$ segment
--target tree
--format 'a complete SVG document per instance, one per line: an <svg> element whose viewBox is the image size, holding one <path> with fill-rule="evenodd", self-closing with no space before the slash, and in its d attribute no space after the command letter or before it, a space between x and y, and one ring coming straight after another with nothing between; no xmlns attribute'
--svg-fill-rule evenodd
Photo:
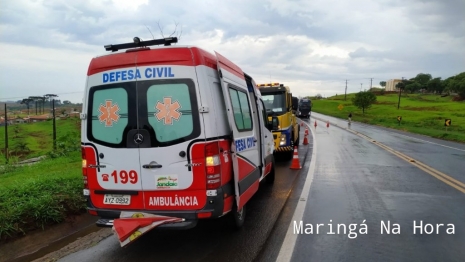
<svg viewBox="0 0 465 262"><path fill-rule="evenodd" d="M68 105L72 103L68 100L64 100L63 103L63 104Z"/></svg>
<svg viewBox="0 0 465 262"><path fill-rule="evenodd" d="M410 91L412 94L417 91L421 89L422 89L422 85L420 83L416 82L412 82L410 83L405 85L405 89L406 91Z"/></svg>
<svg viewBox="0 0 465 262"><path fill-rule="evenodd" d="M445 80L445 85L446 91L451 92L457 92L462 99L465 99L465 72L463 72L455 76L449 78Z"/></svg>
<svg viewBox="0 0 465 262"><path fill-rule="evenodd" d="M372 104L376 102L377 98L376 97L373 93L364 91L366 92L360 92L356 94L354 98L352 98L352 102L357 108L362 109L363 115L365 110L366 109L370 108Z"/></svg>
<svg viewBox="0 0 465 262"><path fill-rule="evenodd" d="M381 87L385 88L386 84L386 81L382 81L379 83Z"/></svg>
<svg viewBox="0 0 465 262"><path fill-rule="evenodd" d="M30 98L24 98L26 99L22 99L20 103L23 104L25 104L27 108L28 112L28 116L29 115L29 111L30 105L34 100Z"/></svg>
<svg viewBox="0 0 465 262"><path fill-rule="evenodd" d="M39 96L29 96L29 99L31 99L36 102L36 115L37 113L37 104L38 106L37 102L39 102L39 111L41 111L40 109L41 103L42 105L42 110L43 112L43 107L45 99L45 97Z"/></svg>
<svg viewBox="0 0 465 262"><path fill-rule="evenodd" d="M399 82L396 84L396 88L401 90L401 91L405 89L406 83L405 85L406 81L406 80L401 81L403 82Z"/></svg>
<svg viewBox="0 0 465 262"><path fill-rule="evenodd" d="M432 78L431 74L428 74L420 73L414 78L410 80L412 80L418 83L422 87L419 89L426 89L428 83Z"/></svg>
<svg viewBox="0 0 465 262"><path fill-rule="evenodd" d="M50 103L50 108L52 108L52 98L58 97L58 95L54 94L45 94L44 96L46 101L49 101Z"/></svg>
<svg viewBox="0 0 465 262"><path fill-rule="evenodd" d="M442 93L445 87L443 82L440 77L438 77L430 80L427 85L427 90L430 92L434 92L439 94L443 94Z"/></svg>

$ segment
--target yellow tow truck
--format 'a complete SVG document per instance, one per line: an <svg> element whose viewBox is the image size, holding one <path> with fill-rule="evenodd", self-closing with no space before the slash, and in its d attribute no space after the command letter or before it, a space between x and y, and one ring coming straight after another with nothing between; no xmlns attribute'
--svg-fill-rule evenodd
<svg viewBox="0 0 465 262"><path fill-rule="evenodd" d="M292 158L294 147L299 145L299 134L300 128L295 113L298 108L298 104L293 104L292 94L289 87L279 83L270 83L266 84L256 84L261 93L269 122L271 122L273 126L272 130L275 148L275 153L279 153L281 152L286 154L288 158Z"/></svg>

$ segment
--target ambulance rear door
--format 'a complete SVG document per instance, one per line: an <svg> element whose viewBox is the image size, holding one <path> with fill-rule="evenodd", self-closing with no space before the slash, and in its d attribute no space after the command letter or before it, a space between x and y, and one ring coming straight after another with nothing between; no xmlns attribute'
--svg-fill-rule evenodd
<svg viewBox="0 0 465 262"><path fill-rule="evenodd" d="M199 176L194 178L194 168L205 169L203 164L204 159L203 155L191 155L189 146L196 140L204 140L203 117L199 110L201 103L201 99L197 85L196 69L189 48L162 48L138 53L137 66L141 73L141 78L137 82L138 120L138 127L134 137L136 144L140 151L140 172L142 180L142 188L144 196L145 210L172 211L176 210L191 211L202 209L206 203L206 178ZM142 137L142 141L136 141L138 137Z"/></svg>
<svg viewBox="0 0 465 262"><path fill-rule="evenodd" d="M142 189L142 179L140 175L139 152L138 146L134 146L134 131L137 127L136 81L139 75L136 67L136 59L137 53L126 53L122 52L95 58L91 63L89 70L87 98L84 105L87 110L84 126L83 144L84 154L87 161L87 171L88 187L91 192L90 197L93 205L97 208L102 209L139 210L144 208Z"/></svg>
<svg viewBox="0 0 465 262"><path fill-rule="evenodd" d="M236 65L215 51L217 59L217 64L224 98L227 111L228 121L231 129L233 141L231 149L233 164L236 201L239 211L255 193L258 189L259 185L260 173L259 167L260 163L260 159L259 139L256 135L255 129L258 128L258 123L253 123L252 110L252 100L249 94L243 71Z"/></svg>

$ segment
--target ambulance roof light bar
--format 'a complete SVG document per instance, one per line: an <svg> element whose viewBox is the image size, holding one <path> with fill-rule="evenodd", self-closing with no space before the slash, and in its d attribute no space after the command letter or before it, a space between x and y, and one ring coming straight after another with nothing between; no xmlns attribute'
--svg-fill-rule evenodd
<svg viewBox="0 0 465 262"><path fill-rule="evenodd" d="M267 84L257 84L257 87L274 87L278 86L280 87L284 87L284 84L276 83L269 83Z"/></svg>
<svg viewBox="0 0 465 262"><path fill-rule="evenodd" d="M178 39L177 37L173 37L158 39L151 40L145 41L141 41L139 37L134 37L133 39L134 43L127 43L112 45L105 45L104 47L106 51L110 51L114 52L123 49L152 46L164 44L162 45L166 46L170 46L173 43L177 43Z"/></svg>

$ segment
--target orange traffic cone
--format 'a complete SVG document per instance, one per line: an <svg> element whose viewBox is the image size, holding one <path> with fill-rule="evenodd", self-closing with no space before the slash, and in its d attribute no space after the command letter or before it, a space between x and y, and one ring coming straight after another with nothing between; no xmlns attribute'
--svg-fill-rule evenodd
<svg viewBox="0 0 465 262"><path fill-rule="evenodd" d="M315 129L317 126L317 121L315 120L314 125Z"/></svg>
<svg viewBox="0 0 465 262"><path fill-rule="evenodd" d="M309 143L308 142L307 135L304 136L303 145L308 145Z"/></svg>
<svg viewBox="0 0 465 262"><path fill-rule="evenodd" d="M329 127L329 121L327 121L327 125L326 125L328 129Z"/></svg>
<svg viewBox="0 0 465 262"><path fill-rule="evenodd" d="M308 128L306 128L305 131L305 135L308 135L309 133Z"/></svg>
<svg viewBox="0 0 465 262"><path fill-rule="evenodd" d="M298 153L297 148L297 146L294 147L294 152L293 159L291 164L290 169L301 169L301 165L300 165Z"/></svg>

